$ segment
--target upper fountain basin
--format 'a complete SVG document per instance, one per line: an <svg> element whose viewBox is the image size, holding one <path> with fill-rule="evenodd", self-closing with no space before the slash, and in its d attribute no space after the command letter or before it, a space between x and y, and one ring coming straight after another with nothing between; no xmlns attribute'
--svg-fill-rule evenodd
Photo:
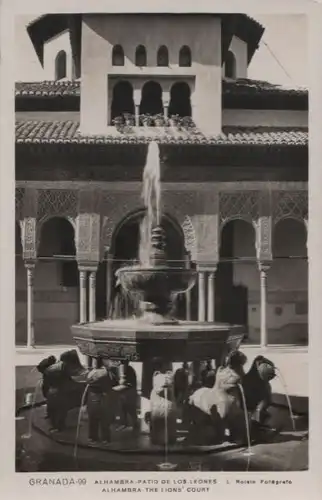
<svg viewBox="0 0 322 500"><path fill-rule="evenodd" d="M164 297L168 297L174 294L182 293L191 289L195 284L197 276L197 272L193 270L182 268L178 268L163 266L159 266L147 268L136 266L124 267L118 270L117 275L123 289L128 292L141 293L145 296L152 294Z"/></svg>

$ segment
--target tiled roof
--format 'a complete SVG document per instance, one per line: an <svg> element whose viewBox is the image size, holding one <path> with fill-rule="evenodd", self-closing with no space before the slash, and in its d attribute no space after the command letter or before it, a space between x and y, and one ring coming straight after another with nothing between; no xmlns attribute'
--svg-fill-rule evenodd
<svg viewBox="0 0 322 500"><path fill-rule="evenodd" d="M244 78L246 79L228 80L223 79L223 90L224 94L244 95L245 94L249 95L260 94L268 94L299 95L306 95L308 92L306 88L296 87L298 88L292 88L260 80L255 80Z"/></svg>
<svg viewBox="0 0 322 500"><path fill-rule="evenodd" d="M45 144L133 144L146 143L154 139L163 144L198 144L242 146L240 145L257 146L306 146L308 141L308 132L303 129L287 129L263 127L252 128L226 127L220 135L211 137L189 130L178 132L170 128L164 129L157 129L133 128L131 133L118 133L115 128L110 128L110 134L98 136L81 135L78 131L79 123L71 121L21 121L16 123L16 143Z"/></svg>
<svg viewBox="0 0 322 500"><path fill-rule="evenodd" d="M264 81L247 79L240 79L236 80L223 80L223 94L239 96L264 94L277 95L307 95L307 89L301 88L289 88ZM17 82L15 88L15 93L16 97L55 97L80 96L80 80L75 81L53 81L31 82Z"/></svg>
<svg viewBox="0 0 322 500"><path fill-rule="evenodd" d="M76 81L63 81L52 81L30 82L16 82L15 87L15 93L16 97L53 97L76 96L80 96L80 82L76 80Z"/></svg>

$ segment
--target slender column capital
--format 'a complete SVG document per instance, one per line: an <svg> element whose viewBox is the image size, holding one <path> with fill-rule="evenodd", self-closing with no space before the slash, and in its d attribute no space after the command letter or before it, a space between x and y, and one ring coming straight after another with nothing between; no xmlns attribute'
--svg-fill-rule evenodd
<svg viewBox="0 0 322 500"><path fill-rule="evenodd" d="M79 274L80 284L84 286L85 284L86 286L87 270L83 269L79 269Z"/></svg>
<svg viewBox="0 0 322 500"><path fill-rule="evenodd" d="M208 282L213 282L215 279L215 272L216 271L212 270L208 272Z"/></svg>
<svg viewBox="0 0 322 500"><path fill-rule="evenodd" d="M217 262L211 263L209 263L197 262L197 271L202 272L208 272L214 274L216 273L218 264Z"/></svg>
<svg viewBox="0 0 322 500"><path fill-rule="evenodd" d="M84 272L86 273L87 272L89 273L96 272L98 268L98 262L82 262L78 261L78 269L80 274Z"/></svg>
<svg viewBox="0 0 322 500"><path fill-rule="evenodd" d="M28 287L33 286L34 280L34 267L27 267L27 283Z"/></svg>
<svg viewBox="0 0 322 500"><path fill-rule="evenodd" d="M30 270L33 271L35 268L36 264L36 260L25 260L24 262L25 268L28 270L26 271Z"/></svg>
<svg viewBox="0 0 322 500"><path fill-rule="evenodd" d="M266 277L269 270L271 266L272 265L268 262L264 262L260 261L258 263L258 268L261 274L261 275Z"/></svg>
<svg viewBox="0 0 322 500"><path fill-rule="evenodd" d="M91 288L95 288L96 282L96 272L97 274L96 270L92 271L89 272L89 285Z"/></svg>

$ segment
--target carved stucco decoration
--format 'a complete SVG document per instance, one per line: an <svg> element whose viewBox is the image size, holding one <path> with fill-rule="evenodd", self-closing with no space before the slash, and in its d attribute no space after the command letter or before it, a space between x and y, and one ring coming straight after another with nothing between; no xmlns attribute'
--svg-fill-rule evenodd
<svg viewBox="0 0 322 500"><path fill-rule="evenodd" d="M257 257L260 262L267 262L272 260L272 220L271 197L271 192L268 190L264 190L260 193L259 204L259 216L258 220L256 224L256 253Z"/></svg>
<svg viewBox="0 0 322 500"><path fill-rule="evenodd" d="M194 226L193 226L191 218L187 215L186 215L181 225L183 232L184 236L184 240L186 251L190 253L191 260L196 261L197 257L196 235Z"/></svg>
<svg viewBox="0 0 322 500"><path fill-rule="evenodd" d="M36 260L37 256L37 235L36 218L30 217L25 217L21 225L21 236L23 251L23 257L25 261L32 261Z"/></svg>
<svg viewBox="0 0 322 500"><path fill-rule="evenodd" d="M18 221L22 219L23 217L23 208L24 192L25 192L24 188L16 188L15 191L15 219Z"/></svg>
<svg viewBox="0 0 322 500"><path fill-rule="evenodd" d="M33 188L26 188L23 199L22 208L22 215L21 232L23 252L23 257L25 261L32 261L36 260L37 256L37 217L38 197L38 193L37 189Z"/></svg>
<svg viewBox="0 0 322 500"><path fill-rule="evenodd" d="M189 252L192 260L197 260L197 244L196 229L193 220L193 216L197 207L197 193L194 191L186 191L164 191L162 194L162 211L167 213L174 218L181 227L183 232L185 249Z"/></svg>
<svg viewBox="0 0 322 500"><path fill-rule="evenodd" d="M273 220L275 225L281 220L287 218L292 218L305 223L305 226L308 218L308 193L306 190L300 191L276 191L272 193L272 202Z"/></svg>
<svg viewBox="0 0 322 500"><path fill-rule="evenodd" d="M233 191L229 192L225 191L219 193L220 228L222 229L225 224L230 221L236 219L244 220L251 223L255 226L259 216L259 204L260 192L256 191Z"/></svg>
<svg viewBox="0 0 322 500"><path fill-rule="evenodd" d="M38 204L37 217L40 225L46 220L52 217L67 217L71 222L75 220L78 209L78 191L71 189L40 189L38 196Z"/></svg>
<svg viewBox="0 0 322 500"><path fill-rule="evenodd" d="M100 258L101 223L101 209L102 195L101 190L93 189L83 189L79 192L78 201L78 214L76 218L76 239L75 237L77 259L79 263L88 263L99 262Z"/></svg>
<svg viewBox="0 0 322 500"><path fill-rule="evenodd" d="M54 217L60 217L64 218L70 222L74 229L75 241L76 244L76 237L75 233L76 227L76 218L78 207L78 191L71 189L38 189L37 218L36 235L36 244L38 249L40 244L42 227L46 222L48 220Z"/></svg>

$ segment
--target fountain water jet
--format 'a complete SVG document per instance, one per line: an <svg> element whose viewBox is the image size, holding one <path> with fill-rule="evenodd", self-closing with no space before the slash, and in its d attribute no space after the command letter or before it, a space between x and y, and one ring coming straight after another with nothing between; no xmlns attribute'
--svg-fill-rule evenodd
<svg viewBox="0 0 322 500"><path fill-rule="evenodd" d="M246 452L243 454L250 457L250 456L254 455L254 452L252 451L251 444L250 430L248 413L246 404L246 400L244 390L241 384L238 384L239 389L241 394L243 408L244 414L246 431L247 443L248 447Z"/></svg>
<svg viewBox="0 0 322 500"><path fill-rule="evenodd" d="M275 366L275 370L277 373L278 377L280 380L282 384L285 391L285 396L286 398L289 411L290 418L292 423L292 428L295 433L296 429L295 417L293 413L292 407L286 383L282 373L280 369L276 367Z"/></svg>
<svg viewBox="0 0 322 500"><path fill-rule="evenodd" d="M42 380L38 381L36 386L32 395L31 406L29 417L28 426L28 431L27 433L20 436L24 439L30 439L32 434L32 429L33 413L37 399L37 396L41 387L41 381Z"/></svg>
<svg viewBox="0 0 322 500"><path fill-rule="evenodd" d="M77 459L78 443L80 426L82 413L82 410L85 403L86 397L88 391L89 385L87 384L85 388L83 393L79 410L78 415L77 424L75 441L74 452L74 458Z"/></svg>
<svg viewBox="0 0 322 500"><path fill-rule="evenodd" d="M141 266L146 267L150 267L151 242L153 225L159 227L161 219L161 173L159 157L159 149L157 143L152 142L148 150L147 159L143 174L143 180L142 197L146 211L146 215L143 219L140 229L140 233L139 258Z"/></svg>

